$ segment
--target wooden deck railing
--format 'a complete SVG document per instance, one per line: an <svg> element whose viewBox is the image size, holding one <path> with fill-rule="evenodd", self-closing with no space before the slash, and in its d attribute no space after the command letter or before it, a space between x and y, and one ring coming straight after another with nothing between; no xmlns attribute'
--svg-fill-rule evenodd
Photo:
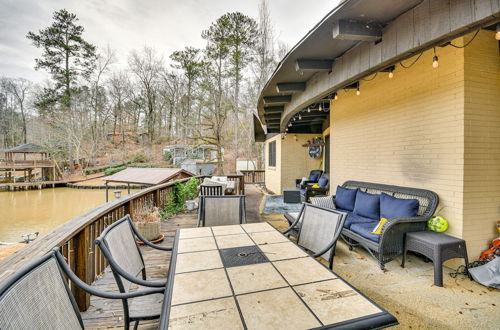
<svg viewBox="0 0 500 330"><path fill-rule="evenodd" d="M245 179L245 183L254 183L261 184L265 183L265 170L241 170L240 172L244 175Z"/></svg>
<svg viewBox="0 0 500 330"><path fill-rule="evenodd" d="M134 212L141 209L145 206L156 206L163 208L168 200L168 196L173 190L176 182L169 182L142 190L104 204L66 222L52 231L37 239L22 249L0 261L0 282L26 265L32 260L49 252L56 247L60 247L70 267L80 279L91 285L108 265L100 250L95 246L94 241L102 232L105 228L128 213L133 217ZM71 290L81 311L85 311L89 307L90 301L90 296L70 283ZM229 180L238 181L239 193L244 194L244 175L229 175ZM185 182L190 179L182 179L177 182Z"/></svg>

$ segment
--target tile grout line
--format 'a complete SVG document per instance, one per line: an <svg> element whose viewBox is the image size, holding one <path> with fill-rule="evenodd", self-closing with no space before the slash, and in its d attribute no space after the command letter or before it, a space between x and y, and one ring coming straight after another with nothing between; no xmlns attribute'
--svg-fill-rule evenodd
<svg viewBox="0 0 500 330"><path fill-rule="evenodd" d="M223 267L225 274L231 290L233 299L236 305L240 318L240 320L245 330L249 329L248 328L245 321L240 307L235 295L233 287L228 273L226 267ZM217 249L219 253L219 257L221 258L221 262L223 262L221 253L214 234L211 226L210 229L214 238Z"/></svg>

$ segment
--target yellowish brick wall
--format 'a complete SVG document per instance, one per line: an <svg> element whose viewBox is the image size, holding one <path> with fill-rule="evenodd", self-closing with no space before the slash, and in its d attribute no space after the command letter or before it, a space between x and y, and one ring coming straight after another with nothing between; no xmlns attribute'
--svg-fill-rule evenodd
<svg viewBox="0 0 500 330"><path fill-rule="evenodd" d="M498 44L494 39L494 31L482 31L469 47L465 48L465 149L464 172L464 215L463 234L472 253L471 258L476 259L479 252L487 248L488 241L498 236L495 227L496 222L500 220L500 60Z"/></svg>
<svg viewBox="0 0 500 330"><path fill-rule="evenodd" d="M339 185L348 180L357 180L429 189L437 193L441 200L439 213L450 220L449 234L462 237L463 163L463 118L464 90L463 50L447 47L437 49L441 65L436 69L431 68L433 52L425 52L415 65L406 70L397 65L393 78L389 79L387 73L379 73L376 78L370 81L361 81L361 95L357 96L355 91L340 92L338 101L333 101L331 117L331 178L333 185ZM405 64L411 63L414 58L404 61Z"/></svg>
<svg viewBox="0 0 500 330"><path fill-rule="evenodd" d="M280 134L266 141L266 158L269 154L269 143L276 140L276 167L271 169L268 165L268 159L266 159L265 173L266 177L266 188L271 191L277 194L282 194L284 188L295 188L295 180L308 175L311 170L316 169L320 169L322 165L322 159L316 160L309 157L307 148L301 146L317 135L311 134L288 134L284 140ZM294 135L298 139L294 140Z"/></svg>
<svg viewBox="0 0 500 330"><path fill-rule="evenodd" d="M433 51L426 51L417 63L407 70L397 66L393 78L389 79L387 73L380 73L372 81L361 81L361 95L357 96L354 91L339 93L339 100L333 101L330 126L332 147L330 176L333 187L350 179L424 188L435 191L441 197L437 213L447 218L450 224L448 234L466 239L471 259L476 259L480 251L485 248L488 240L495 237L494 224L500 217L500 74L498 45L491 32L482 31L469 47L460 49L450 47L438 48L439 68L431 68ZM470 39L469 35L453 42L459 45ZM404 60L405 64L412 63L413 59Z"/></svg>

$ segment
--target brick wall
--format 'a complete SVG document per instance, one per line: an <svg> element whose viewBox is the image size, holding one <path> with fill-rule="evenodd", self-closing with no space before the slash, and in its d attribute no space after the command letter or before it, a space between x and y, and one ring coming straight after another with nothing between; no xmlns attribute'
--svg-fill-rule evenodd
<svg viewBox="0 0 500 330"><path fill-rule="evenodd" d="M494 226L496 222L500 220L500 60L498 42L494 42L494 31L482 31L469 47L465 48L465 148L464 171L464 215L463 234L472 253L471 258L476 259L479 252L487 248L487 242L498 236Z"/></svg>
<svg viewBox="0 0 500 330"><path fill-rule="evenodd" d="M492 230L494 223L499 219L500 197L500 114L499 61L498 44L493 37L493 33L483 31L466 50L447 47L436 49L439 60L439 69L431 68L433 51L426 51L414 66L408 69L397 66L393 78L389 79L387 73L380 73L372 81L361 81L361 96L356 96L355 91L339 92L339 100L332 101L331 124L331 167L330 174L332 185L340 184L349 179L423 188L435 191L441 197L437 213L447 218L450 224L448 234L467 239L469 252L474 259L493 234ZM470 39L470 35L453 41L459 45ZM411 63L415 58L404 61L405 65Z"/></svg>
<svg viewBox="0 0 500 330"><path fill-rule="evenodd" d="M311 159L308 154L308 149L301 146L309 140L316 136L321 136L321 134L288 134L285 139L281 139L281 135L276 136L266 141L266 162L265 166L266 176L266 188L271 191L277 194L282 194L284 188L295 188L295 180L308 175L311 170L316 169L320 169L322 165L322 159ZM276 141L276 168L269 168L267 158L269 154L268 150L270 141ZM297 140L293 139L295 135Z"/></svg>

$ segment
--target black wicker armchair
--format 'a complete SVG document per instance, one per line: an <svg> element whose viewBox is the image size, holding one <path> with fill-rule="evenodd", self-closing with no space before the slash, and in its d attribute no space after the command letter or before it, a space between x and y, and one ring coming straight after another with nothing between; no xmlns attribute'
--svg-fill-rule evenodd
<svg viewBox="0 0 500 330"><path fill-rule="evenodd" d="M308 184L312 184L317 183L323 172L322 170L311 170L307 179L307 180L300 179L296 179L296 188L301 189L302 189Z"/></svg>
<svg viewBox="0 0 500 330"><path fill-rule="evenodd" d="M357 246L365 248L378 262L381 269L385 270L385 264L393 260L397 257L403 254L404 246L404 240L406 233L425 230L427 221L434 213L439 201L437 194L428 190L365 182L347 181L342 185L344 188L355 189L372 194L376 194L385 193L397 198L410 199L417 199L419 202L417 217L395 218L388 219L387 223L383 226L378 242L364 237L357 233L347 228L343 228L341 237L349 246L350 251Z"/></svg>
<svg viewBox="0 0 500 330"><path fill-rule="evenodd" d="M301 199L302 202L309 202L311 197L328 195L329 189L329 178L328 173L323 173L319 179L316 183L309 183L305 185L300 189ZM316 185L319 187L314 187Z"/></svg>

